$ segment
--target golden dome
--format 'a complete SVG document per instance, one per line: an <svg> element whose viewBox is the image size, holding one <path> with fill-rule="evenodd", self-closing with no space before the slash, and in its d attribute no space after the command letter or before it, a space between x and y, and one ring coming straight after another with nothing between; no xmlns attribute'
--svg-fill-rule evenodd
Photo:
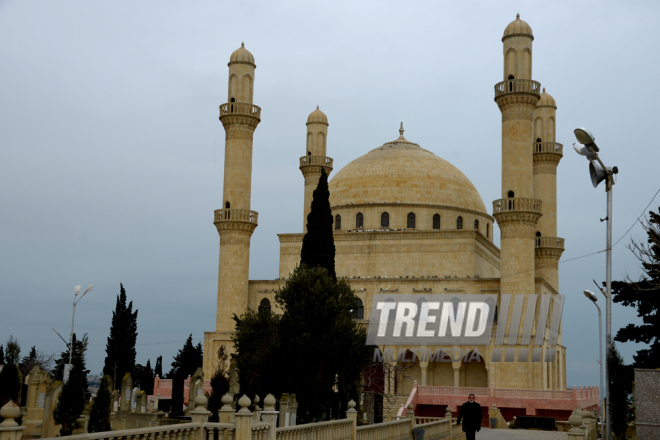
<svg viewBox="0 0 660 440"><path fill-rule="evenodd" d="M516 14L516 20L512 21L505 29L502 41L510 37L515 36L525 35L530 36L532 40L534 39L531 28L528 23L520 19L520 14Z"/></svg>
<svg viewBox="0 0 660 440"><path fill-rule="evenodd" d="M307 121L307 124L314 123L322 123L328 126L328 122L327 117L322 111L321 112L318 105L316 109L316 110L311 113L310 114Z"/></svg>
<svg viewBox="0 0 660 440"><path fill-rule="evenodd" d="M256 67L254 58L252 54L244 47L244 43L242 43L240 48L235 51L231 54L229 65L233 63L243 63L250 64Z"/></svg>
<svg viewBox="0 0 660 440"><path fill-rule="evenodd" d="M487 213L483 200L474 186L464 174L450 163L404 138L402 127L400 138L387 143L352 161L340 170L329 183L331 207L353 204L388 203L398 203L447 206Z"/></svg>
<svg viewBox="0 0 660 440"><path fill-rule="evenodd" d="M547 106L552 107L556 110L557 108L556 103L553 97L547 93L545 92L545 88L543 88L543 91L541 95L540 99L536 105L536 107L543 107Z"/></svg>

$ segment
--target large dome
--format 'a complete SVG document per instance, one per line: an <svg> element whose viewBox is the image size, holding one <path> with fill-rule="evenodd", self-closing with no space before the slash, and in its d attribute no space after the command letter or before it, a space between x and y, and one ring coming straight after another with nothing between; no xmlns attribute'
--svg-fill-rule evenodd
<svg viewBox="0 0 660 440"><path fill-rule="evenodd" d="M396 140L389 142L350 162L333 177L329 184L331 206L338 206L354 204L389 203L398 203L428 205L439 205L465 209L487 213L483 200L474 186L466 176L453 165L416 144L406 140L401 129L401 136Z"/></svg>

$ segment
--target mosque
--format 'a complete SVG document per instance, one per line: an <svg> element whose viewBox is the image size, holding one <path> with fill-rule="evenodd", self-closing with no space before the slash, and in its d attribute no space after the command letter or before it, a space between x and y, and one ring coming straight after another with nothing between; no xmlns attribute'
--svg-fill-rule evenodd
<svg viewBox="0 0 660 440"><path fill-rule="evenodd" d="M516 295L517 301L498 302L499 322L494 325L491 345L478 348L482 356L442 363L419 360L408 363L406 377L389 390L398 395L409 395L415 380L420 386L469 387L490 387L541 390L566 390L566 350L559 335L555 340L541 333L541 347L522 335L522 323L528 317L536 330L542 296L555 304L558 300L558 263L564 248L564 239L557 237L557 215L556 170L562 156L562 145L555 142L556 101L532 77L532 43L534 39L531 27L518 16L506 27L503 37L503 80L495 85L494 98L502 117L502 170L501 199L493 201L491 214L472 182L452 164L404 137L402 124L399 137L372 149L336 172L329 182L331 208L333 213L337 276L346 278L363 304L355 318L367 320L374 293L456 292L474 294ZM274 295L299 262L304 232L279 234L280 248L279 280L249 280L250 238L258 223L258 213L250 209L253 135L259 123L261 108L253 104L255 58L243 45L229 57L228 101L220 106L220 119L226 132L223 195L222 208L215 211L214 223L220 236L220 248L216 329L204 334L204 374L209 379L214 371L214 356L221 343L231 347L231 335L234 329L233 314L241 315L246 309L275 309ZM306 121L306 145L300 145L299 167L304 179L304 215L306 219L322 168L330 175L334 160L328 156L328 117L317 107ZM532 362L528 353L540 348L554 356L544 356L541 362ZM500 248L493 243L493 228L500 227ZM522 321L512 311L521 305L527 312ZM502 326L500 338L496 338L496 327ZM475 347L462 346L466 354ZM395 350L405 350L409 347L391 347Z"/></svg>

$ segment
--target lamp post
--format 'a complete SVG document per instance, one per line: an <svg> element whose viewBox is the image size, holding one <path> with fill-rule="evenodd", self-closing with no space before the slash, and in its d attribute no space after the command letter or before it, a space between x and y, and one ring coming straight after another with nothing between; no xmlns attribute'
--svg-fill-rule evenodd
<svg viewBox="0 0 660 440"><path fill-rule="evenodd" d="M72 324L70 339L69 350L69 360L68 369L65 369L65 375L64 382L68 382L69 372L72 367L72 360L73 346L72 348L73 340L74 327L75 313L75 308L77 304L93 287L91 284L78 299L78 294L80 293L81 287L80 285L74 287L74 299L73 303Z"/></svg>
<svg viewBox="0 0 660 440"><path fill-rule="evenodd" d="M591 300L598 310L599 332L599 353L600 375L600 386L599 393L601 412L601 421L600 425L601 431L601 438L604 438L604 429L602 417L602 410L604 410L603 401L604 394L603 391L603 378L602 337L602 325L601 310L597 303L597 298L590 290L585 290L584 294L587 298Z"/></svg>
<svg viewBox="0 0 660 440"><path fill-rule="evenodd" d="M591 178L594 189L601 181L606 180L607 207L607 215L605 219L600 219L607 222L606 245L606 352L608 357L611 349L611 289L612 243L612 186L615 184L613 175L618 173L618 169L616 166L611 168L605 166L598 155L599 149L595 142L595 138L591 132L585 128L578 128L573 131L579 143L573 144L575 151L579 154L585 156L590 163L589 168ZM606 363L605 377L606 385L606 436L607 440L611 440L611 430L609 412L610 403L609 388L609 367Z"/></svg>

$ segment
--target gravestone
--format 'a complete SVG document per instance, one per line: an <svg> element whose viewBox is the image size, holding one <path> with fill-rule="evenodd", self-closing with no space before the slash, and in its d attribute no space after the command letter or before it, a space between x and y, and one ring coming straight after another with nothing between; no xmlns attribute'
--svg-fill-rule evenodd
<svg viewBox="0 0 660 440"><path fill-rule="evenodd" d="M131 394L131 412L136 412L137 410L137 396L140 391L138 387L134 387Z"/></svg>
<svg viewBox="0 0 660 440"><path fill-rule="evenodd" d="M191 378L190 382L188 402L188 409L186 410L186 414L189 415L190 411L194 410L196 405L195 400L198 395L203 394L203 380L204 374L202 368L198 368Z"/></svg>
<svg viewBox="0 0 660 440"><path fill-rule="evenodd" d="M133 381L131 375L127 372L124 376L121 386L121 400L119 412L131 412L131 397L133 386Z"/></svg>
<svg viewBox="0 0 660 440"><path fill-rule="evenodd" d="M186 378L184 371L179 367L178 367L173 370L172 395L170 411L170 416L183 416L184 387L184 382Z"/></svg>

